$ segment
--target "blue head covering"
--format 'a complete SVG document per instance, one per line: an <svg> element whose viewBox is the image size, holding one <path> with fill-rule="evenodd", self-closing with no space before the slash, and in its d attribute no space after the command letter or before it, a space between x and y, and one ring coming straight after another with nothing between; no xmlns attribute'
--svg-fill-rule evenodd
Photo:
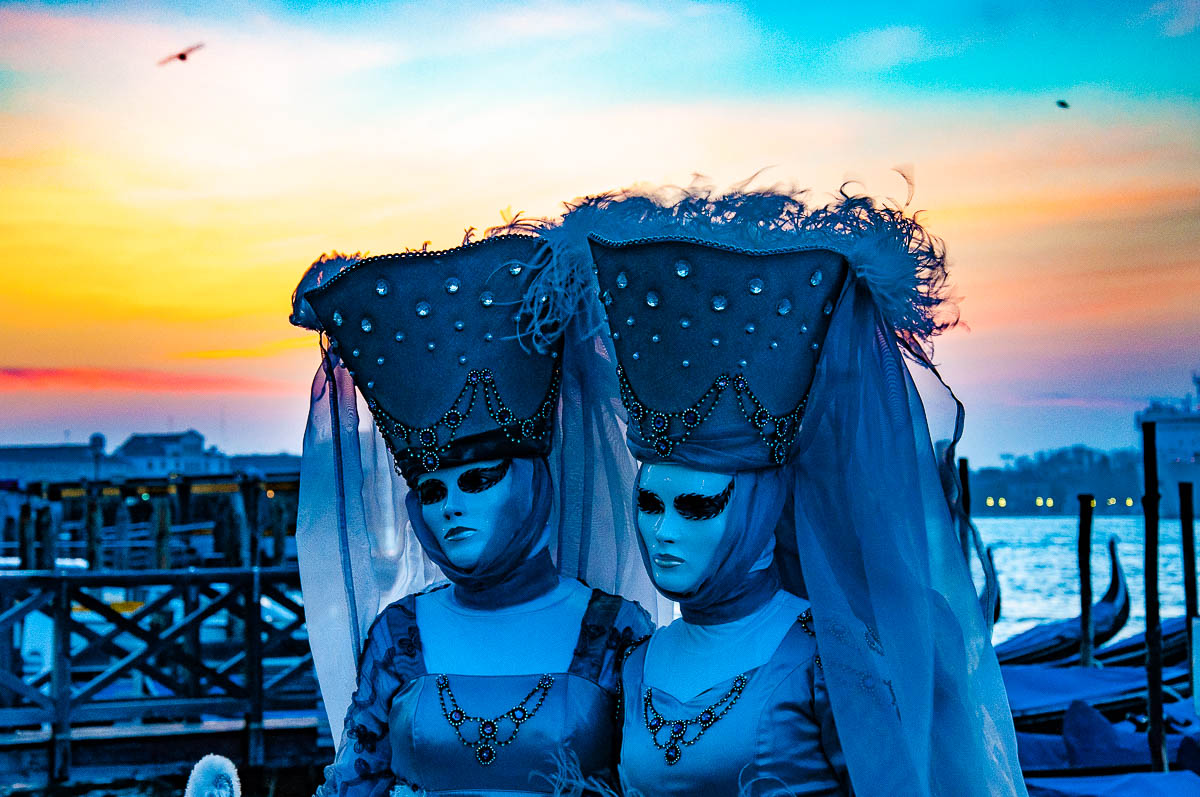
<svg viewBox="0 0 1200 797"><path fill-rule="evenodd" d="M572 209L552 241L558 259L586 271L596 266L619 361L630 448L637 456L782 483L787 517L772 525L777 500L767 500L762 520L781 534L775 557L793 557L786 572L802 570L831 701L855 793L984 797L1025 794L1006 697L939 473L923 403L903 355L930 369L919 343L950 323L943 314L945 267L941 244L901 211L846 195L825 208L811 208L794 194L686 191L674 199L624 193L583 200ZM743 573L763 535L759 524L734 516L748 543L727 546ZM956 422L944 454L951 458L961 430L961 407L944 386L923 400L954 402ZM718 565L707 584L734 585ZM701 320L704 334L688 338Z"/></svg>

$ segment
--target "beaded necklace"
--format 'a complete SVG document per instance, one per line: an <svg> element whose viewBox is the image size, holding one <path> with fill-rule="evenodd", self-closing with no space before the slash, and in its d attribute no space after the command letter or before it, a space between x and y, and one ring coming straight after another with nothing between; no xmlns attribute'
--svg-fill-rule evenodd
<svg viewBox="0 0 1200 797"><path fill-rule="evenodd" d="M734 707L748 682L748 678L744 673L737 676L729 690L718 700L705 709L694 718L670 720L662 716L652 704L652 688L647 688L644 694L643 719L655 747L664 751L665 762L669 765L675 765L682 757L682 748L695 744L704 734L711 727ZM665 742L658 739L659 730L667 729L669 734ZM688 728L692 726L698 726L699 730L691 738L687 737Z"/></svg>
<svg viewBox="0 0 1200 797"><path fill-rule="evenodd" d="M541 707L554 683L553 675L543 674L537 683L519 703L496 717L486 718L467 714L459 705L451 690L448 675L437 675L436 683L442 714L455 731L458 738L463 745L472 749L479 764L486 767L495 761L498 747L506 746L515 741L522 724L532 719ZM462 725L474 722L477 726L476 739L470 739L463 736ZM511 730L506 737L501 738L503 719L511 723ZM532 707L527 705L537 695L536 701Z"/></svg>

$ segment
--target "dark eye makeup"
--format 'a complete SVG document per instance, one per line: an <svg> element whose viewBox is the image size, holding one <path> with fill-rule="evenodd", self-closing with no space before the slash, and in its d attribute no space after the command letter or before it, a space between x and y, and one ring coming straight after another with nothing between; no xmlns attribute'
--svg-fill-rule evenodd
<svg viewBox="0 0 1200 797"><path fill-rule="evenodd" d="M460 474L457 481L459 487L466 493L477 493L482 492L494 486L505 477L511 465L511 460L506 459L492 467L471 469Z"/></svg>
<svg viewBox="0 0 1200 797"><path fill-rule="evenodd" d="M447 497L447 489L445 484L440 479L434 478L429 478L419 482L416 488L420 504L425 505L433 504L443 500Z"/></svg>
<svg viewBox="0 0 1200 797"><path fill-rule="evenodd" d="M637 497L637 505L640 512L651 514L661 514L665 511L665 507L660 497L656 494L650 491L644 489L638 488Z"/></svg>
<svg viewBox="0 0 1200 797"><path fill-rule="evenodd" d="M730 479L729 484L722 492L714 496L709 496L693 493L680 494L673 501L674 508L684 518L690 520L704 520L716 517L724 511L730 499L734 485L734 479Z"/></svg>

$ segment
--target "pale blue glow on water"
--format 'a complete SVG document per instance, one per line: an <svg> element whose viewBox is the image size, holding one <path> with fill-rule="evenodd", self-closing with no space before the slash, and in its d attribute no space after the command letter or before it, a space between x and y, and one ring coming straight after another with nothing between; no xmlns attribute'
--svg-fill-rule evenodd
<svg viewBox="0 0 1200 797"><path fill-rule="evenodd" d="M1078 518L1067 517L979 518L975 520L985 543L994 547L1002 594L1002 616L992 639L997 643L1038 623L1078 616L1080 610L1079 583L1076 548ZM1144 568L1144 520L1139 516L1121 517L1098 517L1094 519L1091 562L1094 600L1099 598L1107 588L1110 573L1106 545L1110 535L1118 538L1118 554L1125 573L1131 600L1130 620L1118 638L1145 630ZM1184 601L1182 573L1181 524L1177 518L1159 522L1159 592L1162 618L1183 615Z"/></svg>

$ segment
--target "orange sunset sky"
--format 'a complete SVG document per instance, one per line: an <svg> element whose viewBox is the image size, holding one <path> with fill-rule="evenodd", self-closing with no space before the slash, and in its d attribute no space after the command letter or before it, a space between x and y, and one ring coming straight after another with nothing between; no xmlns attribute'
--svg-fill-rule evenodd
<svg viewBox="0 0 1200 797"><path fill-rule="evenodd" d="M0 443L80 442L97 430L117 444L130 432L197 429L227 452L299 450L311 377L319 361L315 335L288 326L290 293L309 262L330 249L381 253L418 245L455 246L465 227L498 224L502 208L554 216L564 200L621 186L689 182L696 173L727 186L765 168L757 183L808 186L819 200L850 178L875 195L906 197L898 167L915 177L914 208L949 247L964 326L938 340L936 358L969 412L963 451L976 462L1080 442L1104 448L1135 445L1133 414L1152 397L1184 395L1200 352L1200 3L1115 3L1107 14L1090 2L1028 12L992 4L926 4L913 13L867 2L851 21L833 9L800 15L792 4L618 2L602 14L597 4L544 2L531 4L386 4L332 9L308 3L229 4L216 11L186 4L3 4L0 16ZM202 41L188 61L157 66L160 57Z"/></svg>

